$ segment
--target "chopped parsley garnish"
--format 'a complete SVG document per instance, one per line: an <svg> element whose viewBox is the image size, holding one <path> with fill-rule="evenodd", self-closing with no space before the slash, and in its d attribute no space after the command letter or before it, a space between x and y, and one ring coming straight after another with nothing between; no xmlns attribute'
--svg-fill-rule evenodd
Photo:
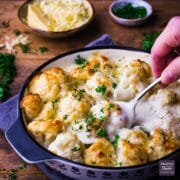
<svg viewBox="0 0 180 180"><path fill-rule="evenodd" d="M80 149L80 147L73 147L71 150L74 152L81 150Z"/></svg>
<svg viewBox="0 0 180 180"><path fill-rule="evenodd" d="M146 51L150 51L155 41L159 35L161 33L155 32L153 32L149 34L145 33L143 34L144 38L143 36L142 47L141 48Z"/></svg>
<svg viewBox="0 0 180 180"><path fill-rule="evenodd" d="M103 108L99 111L103 113L104 113L104 109Z"/></svg>
<svg viewBox="0 0 180 180"><path fill-rule="evenodd" d="M107 137L107 131L104 129L100 129L96 134L97 137Z"/></svg>
<svg viewBox="0 0 180 180"><path fill-rule="evenodd" d="M30 50L29 44L25 44L19 43L19 47L20 47L23 53L27 53L31 51Z"/></svg>
<svg viewBox="0 0 180 180"><path fill-rule="evenodd" d="M18 171L26 168L26 164L25 163L19 167L15 169L11 169L9 172L9 178L8 176L9 180L13 180L17 179L17 175Z"/></svg>
<svg viewBox="0 0 180 180"><path fill-rule="evenodd" d="M95 64L97 65L94 65L93 70L95 72L99 71L98 70L99 65Z"/></svg>
<svg viewBox="0 0 180 180"><path fill-rule="evenodd" d="M89 125L96 119L94 115L92 114L88 117L87 117L86 121L87 125Z"/></svg>
<svg viewBox="0 0 180 180"><path fill-rule="evenodd" d="M0 53L0 101L4 101L10 94L10 90L8 86L13 80L16 74L16 68L14 64L14 62L15 56L13 54L5 53Z"/></svg>
<svg viewBox="0 0 180 180"><path fill-rule="evenodd" d="M65 121L67 119L68 115L64 115L63 118Z"/></svg>
<svg viewBox="0 0 180 180"><path fill-rule="evenodd" d="M81 124L79 127L80 131L83 127Z"/></svg>
<svg viewBox="0 0 180 180"><path fill-rule="evenodd" d="M16 36L19 36L21 33L22 32L17 29L14 29L13 32Z"/></svg>
<svg viewBox="0 0 180 180"><path fill-rule="evenodd" d="M85 94L85 90L83 89L79 90L75 95L75 97L76 97L78 101L80 101L83 95L84 92Z"/></svg>
<svg viewBox="0 0 180 180"><path fill-rule="evenodd" d="M5 21L1 22L2 27L7 28L10 26L9 21Z"/></svg>
<svg viewBox="0 0 180 180"><path fill-rule="evenodd" d="M39 47L39 52L43 53L48 51L48 48L46 47Z"/></svg>
<svg viewBox="0 0 180 180"><path fill-rule="evenodd" d="M109 109L113 108L115 105L113 104L109 104Z"/></svg>
<svg viewBox="0 0 180 180"><path fill-rule="evenodd" d="M130 3L126 3L125 5L121 5L113 7L112 11L116 16L127 19L133 19L142 18L146 16L147 14L146 8L142 6L132 7L134 6Z"/></svg>
<svg viewBox="0 0 180 180"><path fill-rule="evenodd" d="M114 89L118 86L117 85L116 83L113 83L112 86Z"/></svg>
<svg viewBox="0 0 180 180"><path fill-rule="evenodd" d="M115 148L117 147L119 139L120 139L119 135L116 135L112 143Z"/></svg>
<svg viewBox="0 0 180 180"><path fill-rule="evenodd" d="M105 117L104 116L100 116L99 119L100 121L104 121L105 119Z"/></svg>
<svg viewBox="0 0 180 180"><path fill-rule="evenodd" d="M102 85L103 86L99 86L95 89L97 93L105 94L106 90L106 86Z"/></svg>
<svg viewBox="0 0 180 180"><path fill-rule="evenodd" d="M75 63L78 65L80 65L84 67L84 65L85 67L87 63L87 59L82 57L79 55L78 55L75 60Z"/></svg>

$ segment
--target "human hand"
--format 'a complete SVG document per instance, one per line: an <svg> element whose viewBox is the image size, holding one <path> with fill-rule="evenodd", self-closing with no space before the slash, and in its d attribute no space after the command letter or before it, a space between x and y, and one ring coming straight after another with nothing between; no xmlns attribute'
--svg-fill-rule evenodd
<svg viewBox="0 0 180 180"><path fill-rule="evenodd" d="M161 79L162 83L166 85L170 83L175 81L180 78L180 55L177 54L178 48L180 49L180 16L176 16L171 19L166 27L159 37L157 39L151 50L152 72L153 71L153 76L157 77L161 76Z"/></svg>

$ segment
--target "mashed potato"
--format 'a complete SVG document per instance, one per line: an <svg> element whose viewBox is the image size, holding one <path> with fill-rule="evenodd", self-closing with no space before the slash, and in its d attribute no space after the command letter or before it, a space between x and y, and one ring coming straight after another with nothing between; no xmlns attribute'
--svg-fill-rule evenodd
<svg viewBox="0 0 180 180"><path fill-rule="evenodd" d="M28 6L28 14L27 19L29 26L43 30L48 31L60 32L74 29L86 23L91 18L92 14L92 9L89 3L85 0L47 0L37 1L37 0Z"/></svg>

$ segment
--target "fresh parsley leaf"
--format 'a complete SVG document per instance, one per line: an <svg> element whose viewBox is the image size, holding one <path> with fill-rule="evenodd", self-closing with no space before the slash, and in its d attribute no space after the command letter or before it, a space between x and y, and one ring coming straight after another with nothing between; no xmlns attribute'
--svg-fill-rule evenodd
<svg viewBox="0 0 180 180"><path fill-rule="evenodd" d="M106 86L102 85L103 86L99 86L95 89L97 93L105 94L106 90Z"/></svg>
<svg viewBox="0 0 180 180"><path fill-rule="evenodd" d="M116 135L112 143L115 148L117 147L119 139L120 139L119 135Z"/></svg>
<svg viewBox="0 0 180 180"><path fill-rule="evenodd" d="M99 65L97 63L95 66L94 64L93 71L93 72L97 72L98 70Z"/></svg>
<svg viewBox="0 0 180 180"><path fill-rule="evenodd" d="M80 147L73 147L71 150L74 152L81 150L80 149Z"/></svg>
<svg viewBox="0 0 180 180"><path fill-rule="evenodd" d="M27 53L31 51L30 50L29 44L25 44L19 43L19 47L20 47L23 53Z"/></svg>
<svg viewBox="0 0 180 180"><path fill-rule="evenodd" d="M112 86L114 89L118 86L117 85L116 83L113 83Z"/></svg>
<svg viewBox="0 0 180 180"><path fill-rule="evenodd" d="M48 51L48 48L46 47L39 47L39 52L43 53Z"/></svg>
<svg viewBox="0 0 180 180"><path fill-rule="evenodd" d="M10 26L9 21L5 21L1 22L2 27L7 28Z"/></svg>
<svg viewBox="0 0 180 180"><path fill-rule="evenodd" d="M88 117L87 117L86 121L87 125L89 125L96 119L94 115L92 114Z"/></svg>
<svg viewBox="0 0 180 180"><path fill-rule="evenodd" d="M65 121L67 119L68 115L64 115L63 118Z"/></svg>
<svg viewBox="0 0 180 180"><path fill-rule="evenodd" d="M13 32L16 36L19 36L21 33L22 32L17 29L14 29Z"/></svg>
<svg viewBox="0 0 180 180"><path fill-rule="evenodd" d="M86 66L87 62L87 59L82 57L79 55L78 55L75 60L75 63L78 65Z"/></svg>
<svg viewBox="0 0 180 180"><path fill-rule="evenodd" d="M149 34L145 33L143 35L142 47L141 48L146 51L150 51L155 41L159 35L161 33L155 32L153 32Z"/></svg>
<svg viewBox="0 0 180 180"><path fill-rule="evenodd" d="M100 129L96 134L97 137L107 137L107 131L104 129Z"/></svg>
<svg viewBox="0 0 180 180"><path fill-rule="evenodd" d="M107 109L110 109L114 107L115 105L111 103L110 105L109 103L109 108Z"/></svg>
<svg viewBox="0 0 180 180"><path fill-rule="evenodd" d="M0 53L0 101L4 101L10 94L10 88L9 90L8 86L13 80L16 74L16 68L14 64L14 62L15 56L13 54L5 53Z"/></svg>

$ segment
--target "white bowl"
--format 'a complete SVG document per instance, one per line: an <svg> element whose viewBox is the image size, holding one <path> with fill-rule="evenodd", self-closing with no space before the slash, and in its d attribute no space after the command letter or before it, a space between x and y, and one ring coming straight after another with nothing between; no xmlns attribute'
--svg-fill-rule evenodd
<svg viewBox="0 0 180 180"><path fill-rule="evenodd" d="M152 6L148 3L142 0L117 0L115 1L111 4L109 8L109 12L112 18L119 24L126 26L136 26L141 24L148 20L149 18L152 14ZM130 3L135 7L142 6L146 9L147 13L147 15L145 17L141 18L133 19L129 19L121 18L115 15L112 11L112 9L116 6L121 6L128 3Z"/></svg>

